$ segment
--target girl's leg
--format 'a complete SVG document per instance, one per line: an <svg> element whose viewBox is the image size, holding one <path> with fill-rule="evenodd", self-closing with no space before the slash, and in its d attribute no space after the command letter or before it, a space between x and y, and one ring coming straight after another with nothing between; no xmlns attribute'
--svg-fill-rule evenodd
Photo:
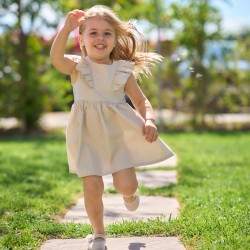
<svg viewBox="0 0 250 250"><path fill-rule="evenodd" d="M113 176L113 180L114 186L118 192L122 194L126 202L132 202L135 200L135 196L134 195L138 187L138 184L136 176L135 169L133 168L128 168L130 169L125 169L112 174Z"/></svg>
<svg viewBox="0 0 250 250"><path fill-rule="evenodd" d="M102 197L104 189L104 186L103 181L101 176L88 176L82 178L83 182L84 194L85 206L91 225L93 229L94 234L105 234L103 218L103 206Z"/></svg>

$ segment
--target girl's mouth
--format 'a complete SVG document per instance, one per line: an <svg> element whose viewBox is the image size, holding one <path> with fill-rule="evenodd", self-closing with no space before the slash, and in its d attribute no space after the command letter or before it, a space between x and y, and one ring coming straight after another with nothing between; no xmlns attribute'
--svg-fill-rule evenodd
<svg viewBox="0 0 250 250"><path fill-rule="evenodd" d="M98 49L102 49L106 48L106 45L101 44L97 44L93 46Z"/></svg>

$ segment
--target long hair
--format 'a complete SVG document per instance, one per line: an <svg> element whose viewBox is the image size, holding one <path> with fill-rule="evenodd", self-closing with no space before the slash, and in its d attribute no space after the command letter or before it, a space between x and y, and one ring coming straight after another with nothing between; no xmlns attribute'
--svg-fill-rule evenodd
<svg viewBox="0 0 250 250"><path fill-rule="evenodd" d="M94 17L101 17L111 25L114 29L116 37L116 44L113 50L110 55L111 60L125 60L130 61L135 63L134 71L135 77L140 78L140 76L146 75L147 76L151 74L150 67L156 63L162 61L162 56L156 53L150 52L147 51L147 43L144 38L142 34L138 31L134 25L129 22L121 21L115 13L109 8L105 6L101 5L95 5L89 9L85 10L85 20ZM79 26L79 35L83 34L85 27L85 22ZM88 56L85 47L81 47L82 52L84 56Z"/></svg>

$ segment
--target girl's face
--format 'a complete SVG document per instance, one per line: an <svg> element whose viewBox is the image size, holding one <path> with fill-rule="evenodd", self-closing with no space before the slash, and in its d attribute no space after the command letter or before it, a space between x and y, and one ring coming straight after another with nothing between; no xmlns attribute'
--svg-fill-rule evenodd
<svg viewBox="0 0 250 250"><path fill-rule="evenodd" d="M110 58L110 54L114 48L115 46L116 39L115 32L113 28L108 22L103 19L99 17L93 17L89 19L88 19L85 24L85 29L82 36L82 44L84 45L87 52L88 57L93 61L97 63L107 64L111 64L113 62Z"/></svg>

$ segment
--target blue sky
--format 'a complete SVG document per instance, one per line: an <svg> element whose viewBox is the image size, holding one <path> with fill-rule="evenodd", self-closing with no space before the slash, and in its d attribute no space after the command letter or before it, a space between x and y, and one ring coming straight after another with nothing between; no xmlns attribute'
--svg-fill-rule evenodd
<svg viewBox="0 0 250 250"><path fill-rule="evenodd" d="M250 1L248 0L230 0L226 1L220 0L214 0L214 5L219 8L220 11L223 19L222 24L223 29L227 32L229 31L236 32L246 27L250 28Z"/></svg>

